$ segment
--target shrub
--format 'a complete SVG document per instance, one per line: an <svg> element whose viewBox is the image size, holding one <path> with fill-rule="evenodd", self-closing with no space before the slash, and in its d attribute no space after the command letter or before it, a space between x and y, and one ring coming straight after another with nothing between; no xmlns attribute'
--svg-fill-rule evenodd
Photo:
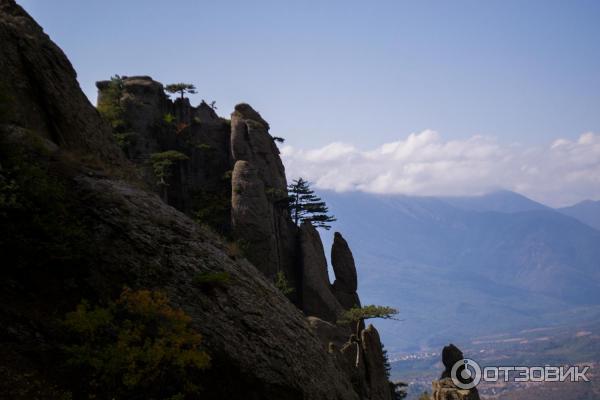
<svg viewBox="0 0 600 400"><path fill-rule="evenodd" d="M288 280L286 279L285 275L282 271L278 271L275 278L275 285L286 297L294 292L294 288L292 288L289 284Z"/></svg>
<svg viewBox="0 0 600 400"><path fill-rule="evenodd" d="M158 291L125 289L118 300L110 303L105 307L91 306L85 301L81 302L74 311L66 315L64 325L73 338L73 343L64 347L69 365L73 370L73 374L82 384L82 393L94 394L96 398L181 398L186 395L196 394L201 390L195 382L199 373L210 366L210 356L200 348L202 337L190 327L191 318L182 311L171 307L165 294Z"/></svg>
<svg viewBox="0 0 600 400"><path fill-rule="evenodd" d="M123 89L123 79L118 75L112 76L107 88L104 89L102 93L102 100L98 105L97 109L102 116L108 121L116 132L121 132L126 128L126 124L124 120L124 111L121 105L120 101Z"/></svg>
<svg viewBox="0 0 600 400"><path fill-rule="evenodd" d="M209 144L203 143L199 143L201 144L197 144L196 147L197 148L200 150L205 151L210 151L214 150L214 147Z"/></svg>
<svg viewBox="0 0 600 400"><path fill-rule="evenodd" d="M338 320L338 323L343 324L358 322L368 319L380 318L381 319L395 319L395 317L398 313L398 310L388 306L368 305L361 307L354 307L344 312Z"/></svg>
<svg viewBox="0 0 600 400"><path fill-rule="evenodd" d="M181 161L189 159L185 154L174 150L169 150L164 152L154 153L150 155L150 162L153 168L154 173L158 181L157 183L160 185L168 186L167 180L172 175L171 166L177 161Z"/></svg>

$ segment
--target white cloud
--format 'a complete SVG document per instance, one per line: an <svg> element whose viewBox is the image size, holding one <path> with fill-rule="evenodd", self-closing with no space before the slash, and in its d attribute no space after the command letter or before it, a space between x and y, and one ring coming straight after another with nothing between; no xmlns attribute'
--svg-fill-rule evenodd
<svg viewBox="0 0 600 400"><path fill-rule="evenodd" d="M502 188L519 192L541 202L555 206L570 204L587 198L600 199L600 135L590 132L582 134L576 141L558 139L548 146L534 147L515 144L503 145L489 137L475 136L465 140L444 140L437 132L426 130L420 133L410 134L406 139L384 144L374 149L362 150L346 143L336 142L320 148L307 150L286 146L281 151L288 178L301 176L313 182L317 188L341 191L356 190L378 193L399 193L411 195L475 195Z"/></svg>

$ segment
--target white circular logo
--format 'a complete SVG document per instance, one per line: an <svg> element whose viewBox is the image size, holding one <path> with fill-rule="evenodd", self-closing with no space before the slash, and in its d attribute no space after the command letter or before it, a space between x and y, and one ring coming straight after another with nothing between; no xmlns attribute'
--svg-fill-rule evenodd
<svg viewBox="0 0 600 400"><path fill-rule="evenodd" d="M467 390L472 388L479 384L480 380L481 382L482 375L480 366L474 360L470 359L464 359L456 362L453 366L451 370L451 377L453 382L458 388ZM465 368L461 370L459 376L457 376L458 369L462 366ZM463 383L461 379L466 381L470 379L471 381L467 383Z"/></svg>

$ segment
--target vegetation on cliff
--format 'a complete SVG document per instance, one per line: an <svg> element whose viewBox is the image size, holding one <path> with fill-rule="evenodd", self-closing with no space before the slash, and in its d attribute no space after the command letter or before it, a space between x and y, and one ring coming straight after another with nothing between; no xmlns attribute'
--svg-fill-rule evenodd
<svg viewBox="0 0 600 400"><path fill-rule="evenodd" d="M210 365L210 356L200 348L202 336L190 327L191 318L182 311L171 307L165 294L159 291L125 289L119 299L104 306L92 306L86 301L81 302L74 311L67 314L63 323L72 340L64 347L70 376L80 383L82 394L93 394L97 398L139 398L182 399L187 396L199 393L201 388L197 385L198 374Z"/></svg>
<svg viewBox="0 0 600 400"><path fill-rule="evenodd" d="M333 215L329 215L329 210L324 201L319 197L315 193L310 187L310 183L300 177L288 185L289 205L288 207L292 218L295 224L298 225L305 221L309 222L315 226L328 230L332 227L329 223L336 221L336 219Z"/></svg>
<svg viewBox="0 0 600 400"><path fill-rule="evenodd" d="M195 94L197 93L196 88L193 84L185 83L173 83L175 84L170 84L166 85L165 89L168 93L175 94L179 94L181 99L183 100L185 94Z"/></svg>

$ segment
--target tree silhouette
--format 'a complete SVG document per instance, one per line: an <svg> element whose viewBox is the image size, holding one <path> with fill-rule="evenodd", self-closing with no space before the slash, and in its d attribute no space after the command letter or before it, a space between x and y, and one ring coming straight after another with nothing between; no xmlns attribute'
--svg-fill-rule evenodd
<svg viewBox="0 0 600 400"><path fill-rule="evenodd" d="M325 202L319 197L318 197L310 187L310 183L300 178L291 183L288 187L289 205L288 207L293 221L297 225L305 221L312 223L316 227L328 230L332 227L328 223L336 221L335 217L330 214Z"/></svg>
<svg viewBox="0 0 600 400"><path fill-rule="evenodd" d="M172 84L166 85L165 90L171 94L175 94L179 93L182 100L183 98L184 100L184 95L187 94L193 94L197 93L196 88L193 84L185 83L176 83Z"/></svg>

